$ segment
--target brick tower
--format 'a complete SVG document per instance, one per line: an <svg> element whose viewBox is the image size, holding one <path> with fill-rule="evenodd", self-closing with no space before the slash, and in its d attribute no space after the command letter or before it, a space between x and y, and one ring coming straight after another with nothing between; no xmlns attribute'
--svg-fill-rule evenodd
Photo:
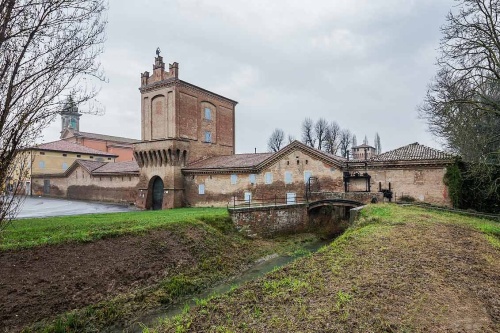
<svg viewBox="0 0 500 333"><path fill-rule="evenodd" d="M137 207L149 209L160 209L184 206L184 180L181 169L190 163L213 156L235 154L235 107L237 102L179 79L179 65L175 62L169 65L169 70L165 71L165 64L158 48L152 75L147 71L141 74L141 138L141 142L134 145L134 156L140 167L140 181L138 190Z"/></svg>

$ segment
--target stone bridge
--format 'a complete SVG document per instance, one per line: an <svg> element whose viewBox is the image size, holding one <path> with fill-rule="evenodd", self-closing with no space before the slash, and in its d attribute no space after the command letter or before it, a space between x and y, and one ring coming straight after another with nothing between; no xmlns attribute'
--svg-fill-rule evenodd
<svg viewBox="0 0 500 333"><path fill-rule="evenodd" d="M349 222L350 209L372 202L382 201L382 193L377 193L353 192L347 193L317 192L311 194L309 200L303 203L272 205L274 204L254 206L250 205L244 207L232 208L228 208L231 218L236 227L250 236L272 237L278 235L305 232L318 232L328 234L340 233L348 227Z"/></svg>

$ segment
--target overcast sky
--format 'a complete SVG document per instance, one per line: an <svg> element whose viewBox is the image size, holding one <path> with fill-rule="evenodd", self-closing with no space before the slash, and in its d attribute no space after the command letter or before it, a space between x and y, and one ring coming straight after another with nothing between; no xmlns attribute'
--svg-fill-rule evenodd
<svg viewBox="0 0 500 333"><path fill-rule="evenodd" d="M267 151L267 139L276 126L300 140L300 125L305 116L315 120L322 117L352 131L360 144L366 134L371 145L376 132L380 134L383 152L417 141L436 148L441 147L428 132L425 123L418 119L416 108L423 98L428 84L436 71L435 62L441 27L444 23L446 14L455 3L451 0L348 0L306 1L176 0L110 0L106 44L101 60L109 82L103 85L98 99L105 108L105 116L82 115L79 130L140 139L140 73L152 69L156 48L160 46L165 63L179 62L181 79L240 102L236 108L236 153ZM43 142L58 140L60 128L60 118L44 132Z"/></svg>

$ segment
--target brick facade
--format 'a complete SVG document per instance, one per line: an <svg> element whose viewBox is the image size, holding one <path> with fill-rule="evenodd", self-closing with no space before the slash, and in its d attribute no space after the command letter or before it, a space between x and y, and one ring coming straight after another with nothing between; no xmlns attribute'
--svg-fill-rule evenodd
<svg viewBox="0 0 500 333"><path fill-rule="evenodd" d="M69 171L68 174L54 175L41 175L33 176L32 181L32 187L33 195L54 197L83 200L123 203L129 204L135 202L136 192L136 188L139 178L137 174L114 174L94 176L85 168L78 166Z"/></svg>
<svg viewBox="0 0 500 333"><path fill-rule="evenodd" d="M164 183L162 208L170 208L184 206L186 202L184 187L184 180L181 169L192 162L215 156L234 154L235 144L235 106L237 102L183 81L179 80L179 67L177 63L171 64L166 72L162 57L158 55L155 59L152 76L147 72L141 73L141 142L134 145L134 155L140 168L140 176L136 204L142 208L151 208L153 197L152 180L159 176Z"/></svg>

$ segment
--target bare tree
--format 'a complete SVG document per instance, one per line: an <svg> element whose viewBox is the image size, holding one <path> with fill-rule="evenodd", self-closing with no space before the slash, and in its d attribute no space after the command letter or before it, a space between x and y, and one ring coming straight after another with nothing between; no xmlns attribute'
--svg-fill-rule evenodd
<svg viewBox="0 0 500 333"><path fill-rule="evenodd" d="M273 132L268 140L268 150L271 152L275 152L279 151L282 147L284 142L285 137L285 133L282 129L276 128Z"/></svg>
<svg viewBox="0 0 500 333"><path fill-rule="evenodd" d="M377 154L381 154L382 150L381 145L380 135L379 137L378 131L375 136L374 141L375 153Z"/></svg>
<svg viewBox="0 0 500 333"><path fill-rule="evenodd" d="M324 150L328 153L335 155L338 153L340 137L340 131L341 133L340 127L337 122L333 121L328 125L327 130L325 136L325 143Z"/></svg>
<svg viewBox="0 0 500 333"><path fill-rule="evenodd" d="M311 118L305 118L302 124L302 142L306 145L314 148L316 144L316 141L314 135L314 124Z"/></svg>
<svg viewBox="0 0 500 333"><path fill-rule="evenodd" d="M363 140L363 143L364 145L368 145L369 144L368 141L366 134Z"/></svg>
<svg viewBox="0 0 500 333"><path fill-rule="evenodd" d="M296 140L294 136L290 135L288 135L288 139L286 140L288 140L288 144L289 144Z"/></svg>
<svg viewBox="0 0 500 333"><path fill-rule="evenodd" d="M489 159L496 154L497 163L500 163L500 135L493 119L500 117L500 51L500 6L497 0L460 0L457 7L447 15L446 23L442 28L442 38L440 43L438 63L439 69L429 88L423 104L419 107L420 115L427 120L432 133L443 140L450 149L458 152L474 161ZM474 153L479 140L480 153ZM459 137L467 137L469 145Z"/></svg>
<svg viewBox="0 0 500 333"><path fill-rule="evenodd" d="M28 163L15 163L20 150L32 144L42 131L57 115L66 96L73 94L77 104L93 100L97 92L96 83L104 79L103 74L97 59L102 52L106 22L106 6L104 0L0 0L0 191L4 188L8 178L16 174L22 176ZM15 196L4 196L0 203L0 230L15 215L19 199Z"/></svg>
<svg viewBox="0 0 500 333"><path fill-rule="evenodd" d="M352 136L351 132L347 129L343 129L340 134L340 146L341 156L347 158L349 154L349 148L351 145Z"/></svg>
<svg viewBox="0 0 500 333"><path fill-rule="evenodd" d="M315 123L314 128L314 133L317 144L317 149L322 150L324 147L326 138L326 134L328 130L328 122L323 118L321 118Z"/></svg>

